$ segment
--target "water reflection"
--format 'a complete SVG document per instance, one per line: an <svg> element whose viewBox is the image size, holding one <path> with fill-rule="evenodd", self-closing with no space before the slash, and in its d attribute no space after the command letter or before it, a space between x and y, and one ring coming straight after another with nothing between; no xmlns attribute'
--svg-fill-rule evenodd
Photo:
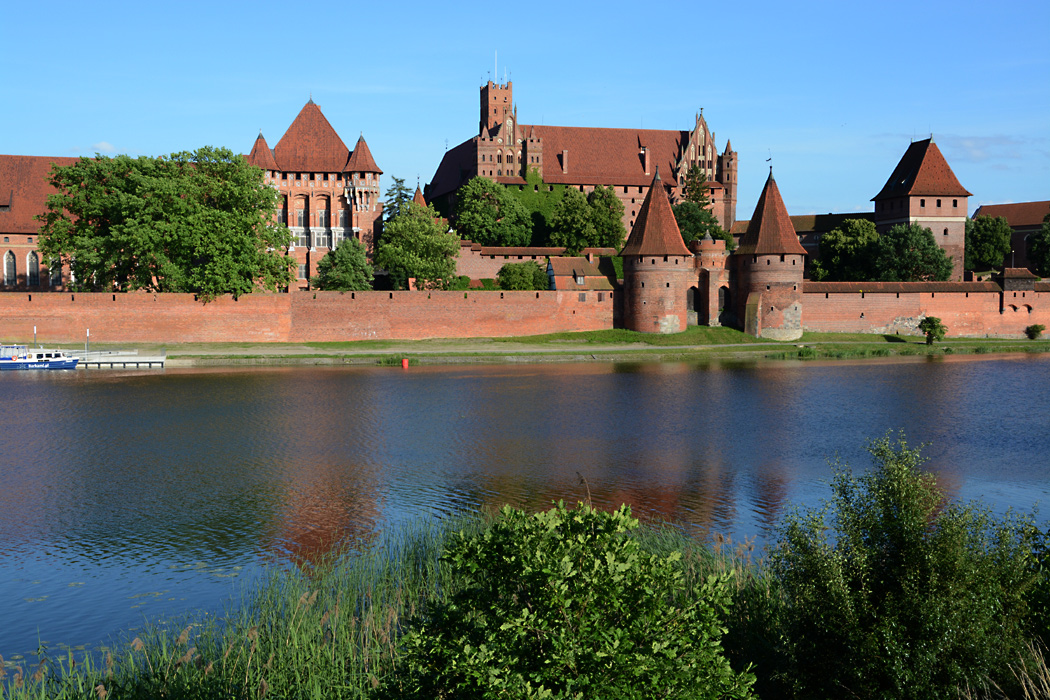
<svg viewBox="0 0 1050 700"><path fill-rule="evenodd" d="M321 557L335 541L369 542L385 529L426 516L510 504L533 509L586 499L609 509L626 501L639 516L675 521L698 535L765 538L792 504L813 504L827 496L828 460L838 454L857 468L867 467L864 440L903 428L913 443L930 442L931 465L942 487L961 498L985 497L998 511L1010 506L1027 510L1050 495L1048 417L1050 413L1050 358L1013 357L981 362L957 360L885 364L743 363L632 365L565 365L388 369L297 369L147 373L74 373L0 377L0 389L8 399L0 423L0 597L8 603L0 607L0 655L34 649L38 639L88 644L152 617L203 607L214 609L269 564L293 565Z"/></svg>

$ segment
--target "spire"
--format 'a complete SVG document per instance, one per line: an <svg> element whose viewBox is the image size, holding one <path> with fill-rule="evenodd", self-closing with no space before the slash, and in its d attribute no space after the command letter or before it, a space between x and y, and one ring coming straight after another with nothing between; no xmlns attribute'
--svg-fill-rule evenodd
<svg viewBox="0 0 1050 700"><path fill-rule="evenodd" d="M346 170L356 172L369 172L382 174L382 170L377 165L366 143L362 133L358 140L354 150L347 163Z"/></svg>
<svg viewBox="0 0 1050 700"><path fill-rule="evenodd" d="M783 254L807 255L799 241L771 171L745 234L736 253L750 255L779 255Z"/></svg>
<svg viewBox="0 0 1050 700"><path fill-rule="evenodd" d="M656 256L668 255L685 256L692 255L684 243L672 210L657 167L655 175L631 232L629 239L621 252L621 256L635 255Z"/></svg>
<svg viewBox="0 0 1050 700"><path fill-rule="evenodd" d="M725 149L724 154L728 154L732 152L731 143L731 139L727 139L727 143Z"/></svg>
<svg viewBox="0 0 1050 700"><path fill-rule="evenodd" d="M417 187L414 194L412 201L416 204L426 209L427 204L423 195L417 183Z"/></svg>
<svg viewBox="0 0 1050 700"><path fill-rule="evenodd" d="M248 163L264 170L279 170L273 154L260 130L259 134L247 159Z"/></svg>

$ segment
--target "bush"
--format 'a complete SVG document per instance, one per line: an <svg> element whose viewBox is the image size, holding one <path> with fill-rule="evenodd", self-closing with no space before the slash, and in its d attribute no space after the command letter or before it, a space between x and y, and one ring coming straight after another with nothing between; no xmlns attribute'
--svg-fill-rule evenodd
<svg viewBox="0 0 1050 700"><path fill-rule="evenodd" d="M545 269L534 261L519 263L505 263L497 273L497 279L500 289L509 290L548 290L550 285L550 279Z"/></svg>
<svg viewBox="0 0 1050 700"><path fill-rule="evenodd" d="M935 340L941 340L945 336L948 329L942 324L940 318L929 316L921 320L918 325L918 329L925 334L927 345L932 345Z"/></svg>
<svg viewBox="0 0 1050 700"><path fill-rule="evenodd" d="M1037 578L1034 548L1039 536L1030 520L995 519L986 509L946 502L932 474L920 471L920 449L910 449L902 438L893 444L888 436L869 444L874 469L857 477L845 466L835 465L831 501L818 510L796 511L786 519L772 555L772 568L786 598L781 631L788 667L783 679L797 697L944 698L967 686L976 687L991 681L1007 690L1016 680L1008 669L1027 655L1026 644L1033 629L1029 601Z"/></svg>
<svg viewBox="0 0 1050 700"><path fill-rule="evenodd" d="M1028 338L1032 340L1038 339L1042 333L1045 329L1045 326L1042 324L1035 324L1025 327L1025 333Z"/></svg>
<svg viewBox="0 0 1050 700"><path fill-rule="evenodd" d="M661 556L645 553L630 531L638 527L627 506L608 514L582 504L571 510L560 504L549 511L530 515L506 506L492 525L480 534L455 537L444 551L443 562L464 577L464 586L444 601L431 604L404 640L400 676L381 691L395 697L432 698L651 698L749 698L753 675L733 672L723 654L720 639L723 632L720 618L730 601L731 573L709 575L685 601L680 551Z"/></svg>

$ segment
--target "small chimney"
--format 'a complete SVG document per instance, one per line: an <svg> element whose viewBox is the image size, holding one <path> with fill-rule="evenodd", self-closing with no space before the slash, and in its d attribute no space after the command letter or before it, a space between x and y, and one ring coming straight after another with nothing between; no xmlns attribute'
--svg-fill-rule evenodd
<svg viewBox="0 0 1050 700"><path fill-rule="evenodd" d="M641 149L641 153L643 161L644 167L644 172L646 176L650 175L650 158L649 149L643 146Z"/></svg>
<svg viewBox="0 0 1050 700"><path fill-rule="evenodd" d="M563 174L567 174L568 170L568 149L562 151L562 161L561 165Z"/></svg>

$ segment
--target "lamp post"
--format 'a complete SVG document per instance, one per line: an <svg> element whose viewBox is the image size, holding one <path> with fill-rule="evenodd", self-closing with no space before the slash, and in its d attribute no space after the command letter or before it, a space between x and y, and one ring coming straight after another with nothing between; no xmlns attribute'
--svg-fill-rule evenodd
<svg viewBox="0 0 1050 700"><path fill-rule="evenodd" d="M86 361L89 348L90 334L90 330L88 327L86 330L85 353L85 361Z"/></svg>
<svg viewBox="0 0 1050 700"><path fill-rule="evenodd" d="M1011 248L1011 268L1015 267L1015 250Z"/></svg>

